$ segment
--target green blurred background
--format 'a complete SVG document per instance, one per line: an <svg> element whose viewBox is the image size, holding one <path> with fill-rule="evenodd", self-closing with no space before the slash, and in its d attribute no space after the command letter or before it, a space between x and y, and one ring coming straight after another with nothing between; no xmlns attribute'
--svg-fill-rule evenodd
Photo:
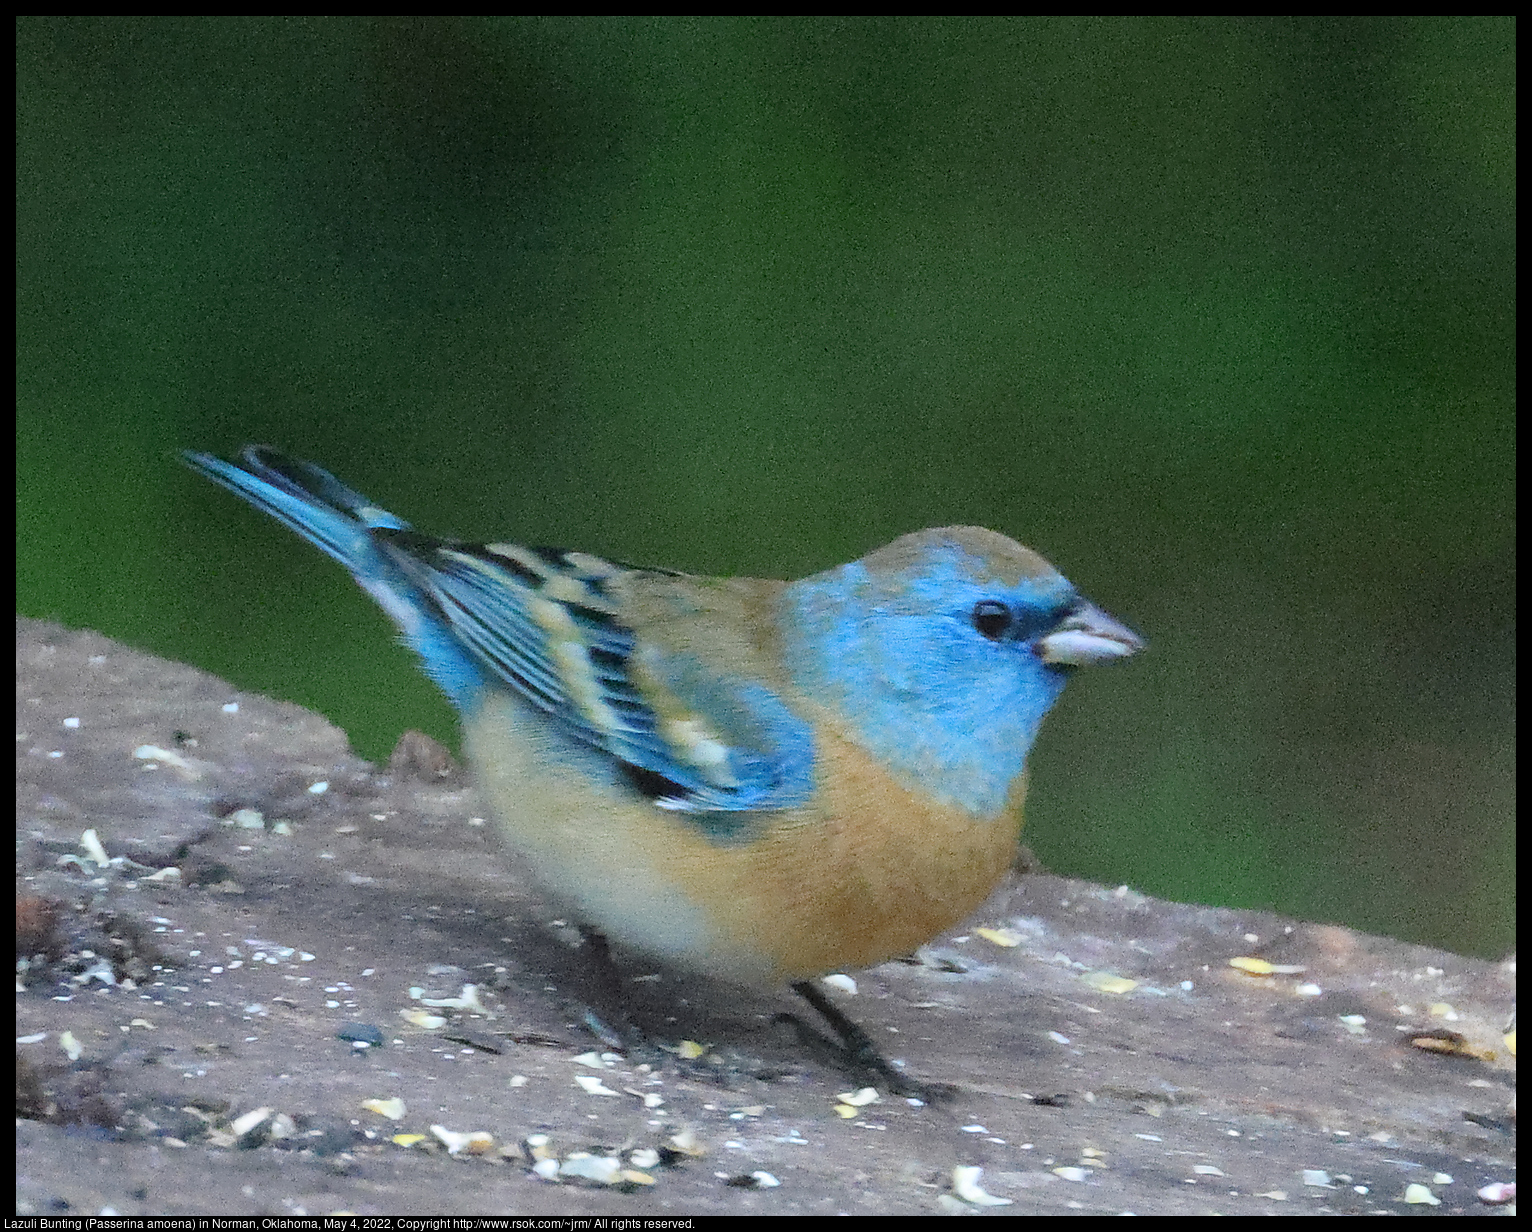
<svg viewBox="0 0 1532 1232"><path fill-rule="evenodd" d="M857 556L906 530L950 523L986 524L1041 550L1097 602L1148 635L1151 651L1122 667L1082 674L1050 720L1033 757L1027 838L1049 867L1184 900L1266 907L1496 958L1513 942L1514 23L1507 19L1264 20L74 19L18 20L18 610L102 632L327 713L374 759L412 725L455 743L453 716L345 574L276 524L177 465L175 450L268 442L313 459L426 530L570 546L694 571L796 577Z"/></svg>

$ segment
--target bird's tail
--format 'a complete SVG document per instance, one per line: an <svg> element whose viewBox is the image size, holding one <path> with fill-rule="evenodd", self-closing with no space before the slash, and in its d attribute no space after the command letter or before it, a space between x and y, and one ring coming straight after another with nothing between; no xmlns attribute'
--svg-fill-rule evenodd
<svg viewBox="0 0 1532 1232"><path fill-rule="evenodd" d="M397 625L405 642L421 656L426 671L462 710L485 680L482 668L452 629L429 583L430 568L410 551L417 537L408 522L377 506L321 468L262 445L243 448L238 465L194 450L181 455L190 467L269 514L344 566Z"/></svg>

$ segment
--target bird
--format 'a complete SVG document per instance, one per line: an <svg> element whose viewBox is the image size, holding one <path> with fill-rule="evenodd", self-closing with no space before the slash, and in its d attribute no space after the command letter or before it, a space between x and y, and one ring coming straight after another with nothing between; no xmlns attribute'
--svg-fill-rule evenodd
<svg viewBox="0 0 1532 1232"><path fill-rule="evenodd" d="M236 463L185 450L185 463L276 519L341 564L383 609L460 714L464 752L510 846L524 857L540 886L592 931L676 970L739 985L791 985L828 1019L856 1059L888 1075L869 1038L816 987L816 978L906 955L966 918L987 898L1017 857L1029 753L1041 723L1075 668L1127 659L1145 646L1140 636L1088 601L1042 556L993 530L961 525L908 533L858 559L791 582L636 567L581 551L430 537L317 467L264 446L246 446Z"/></svg>

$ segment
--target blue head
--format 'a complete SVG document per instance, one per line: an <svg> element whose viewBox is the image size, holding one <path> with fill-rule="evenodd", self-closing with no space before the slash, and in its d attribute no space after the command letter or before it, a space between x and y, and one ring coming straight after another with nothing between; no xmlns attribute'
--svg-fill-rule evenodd
<svg viewBox="0 0 1532 1232"><path fill-rule="evenodd" d="M1087 602L1045 559L1002 535L981 528L955 527L909 534L857 561L790 585L784 593L782 618L788 667L799 687L837 711L849 736L917 787L979 815L994 816L1002 812L1044 716L1057 699L1072 667L1129 656L1143 645L1136 635Z"/></svg>

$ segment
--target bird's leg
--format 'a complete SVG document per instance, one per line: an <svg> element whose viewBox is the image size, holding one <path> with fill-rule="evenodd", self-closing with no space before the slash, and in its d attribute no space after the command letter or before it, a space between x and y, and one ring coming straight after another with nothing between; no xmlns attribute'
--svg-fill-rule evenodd
<svg viewBox="0 0 1532 1232"><path fill-rule="evenodd" d="M771 1081L793 1071L732 1048L708 1049L702 1056L689 1057L678 1047L651 1036L628 1014L621 972L612 957L606 936L590 926L578 926L587 951L586 960L595 970L601 986L602 1016L587 1004L576 1005L582 1024L610 1050L624 1054L631 1063L648 1065L656 1069L674 1068L680 1073L733 1088L742 1077Z"/></svg>
<svg viewBox="0 0 1532 1232"><path fill-rule="evenodd" d="M790 986L828 1023L836 1039L828 1040L791 1013L778 1014L776 1019L793 1024L805 1046L827 1053L842 1067L885 1084L894 1094L932 1102L946 1092L945 1088L929 1086L906 1075L883 1056L868 1033L840 1009L815 982L798 980ZM607 1018L600 1017L590 1006L582 1006L581 1022L607 1047L636 1059L658 1060L666 1055L626 1013L621 977L604 933L582 924L578 928L588 950L588 958L601 983Z"/></svg>
<svg viewBox="0 0 1532 1232"><path fill-rule="evenodd" d="M896 1095L930 1101L943 1093L943 1089L920 1083L902 1072L883 1056L869 1035L833 1003L816 983L809 981L794 981L791 986L829 1025L838 1038L838 1043L830 1043L806 1026L796 1015L785 1013L777 1015L777 1020L792 1023L806 1046L831 1047L841 1062L850 1068L884 1081Z"/></svg>
<svg viewBox="0 0 1532 1232"><path fill-rule="evenodd" d="M605 1047L626 1055L634 1050L649 1051L646 1035L629 1017L623 1005L625 995L619 972L612 958L606 935L594 928L581 924L578 929L588 951L589 963L601 986L601 1001L608 1007L606 1012L611 1021L604 1019L589 1005L581 1006L581 1021Z"/></svg>

